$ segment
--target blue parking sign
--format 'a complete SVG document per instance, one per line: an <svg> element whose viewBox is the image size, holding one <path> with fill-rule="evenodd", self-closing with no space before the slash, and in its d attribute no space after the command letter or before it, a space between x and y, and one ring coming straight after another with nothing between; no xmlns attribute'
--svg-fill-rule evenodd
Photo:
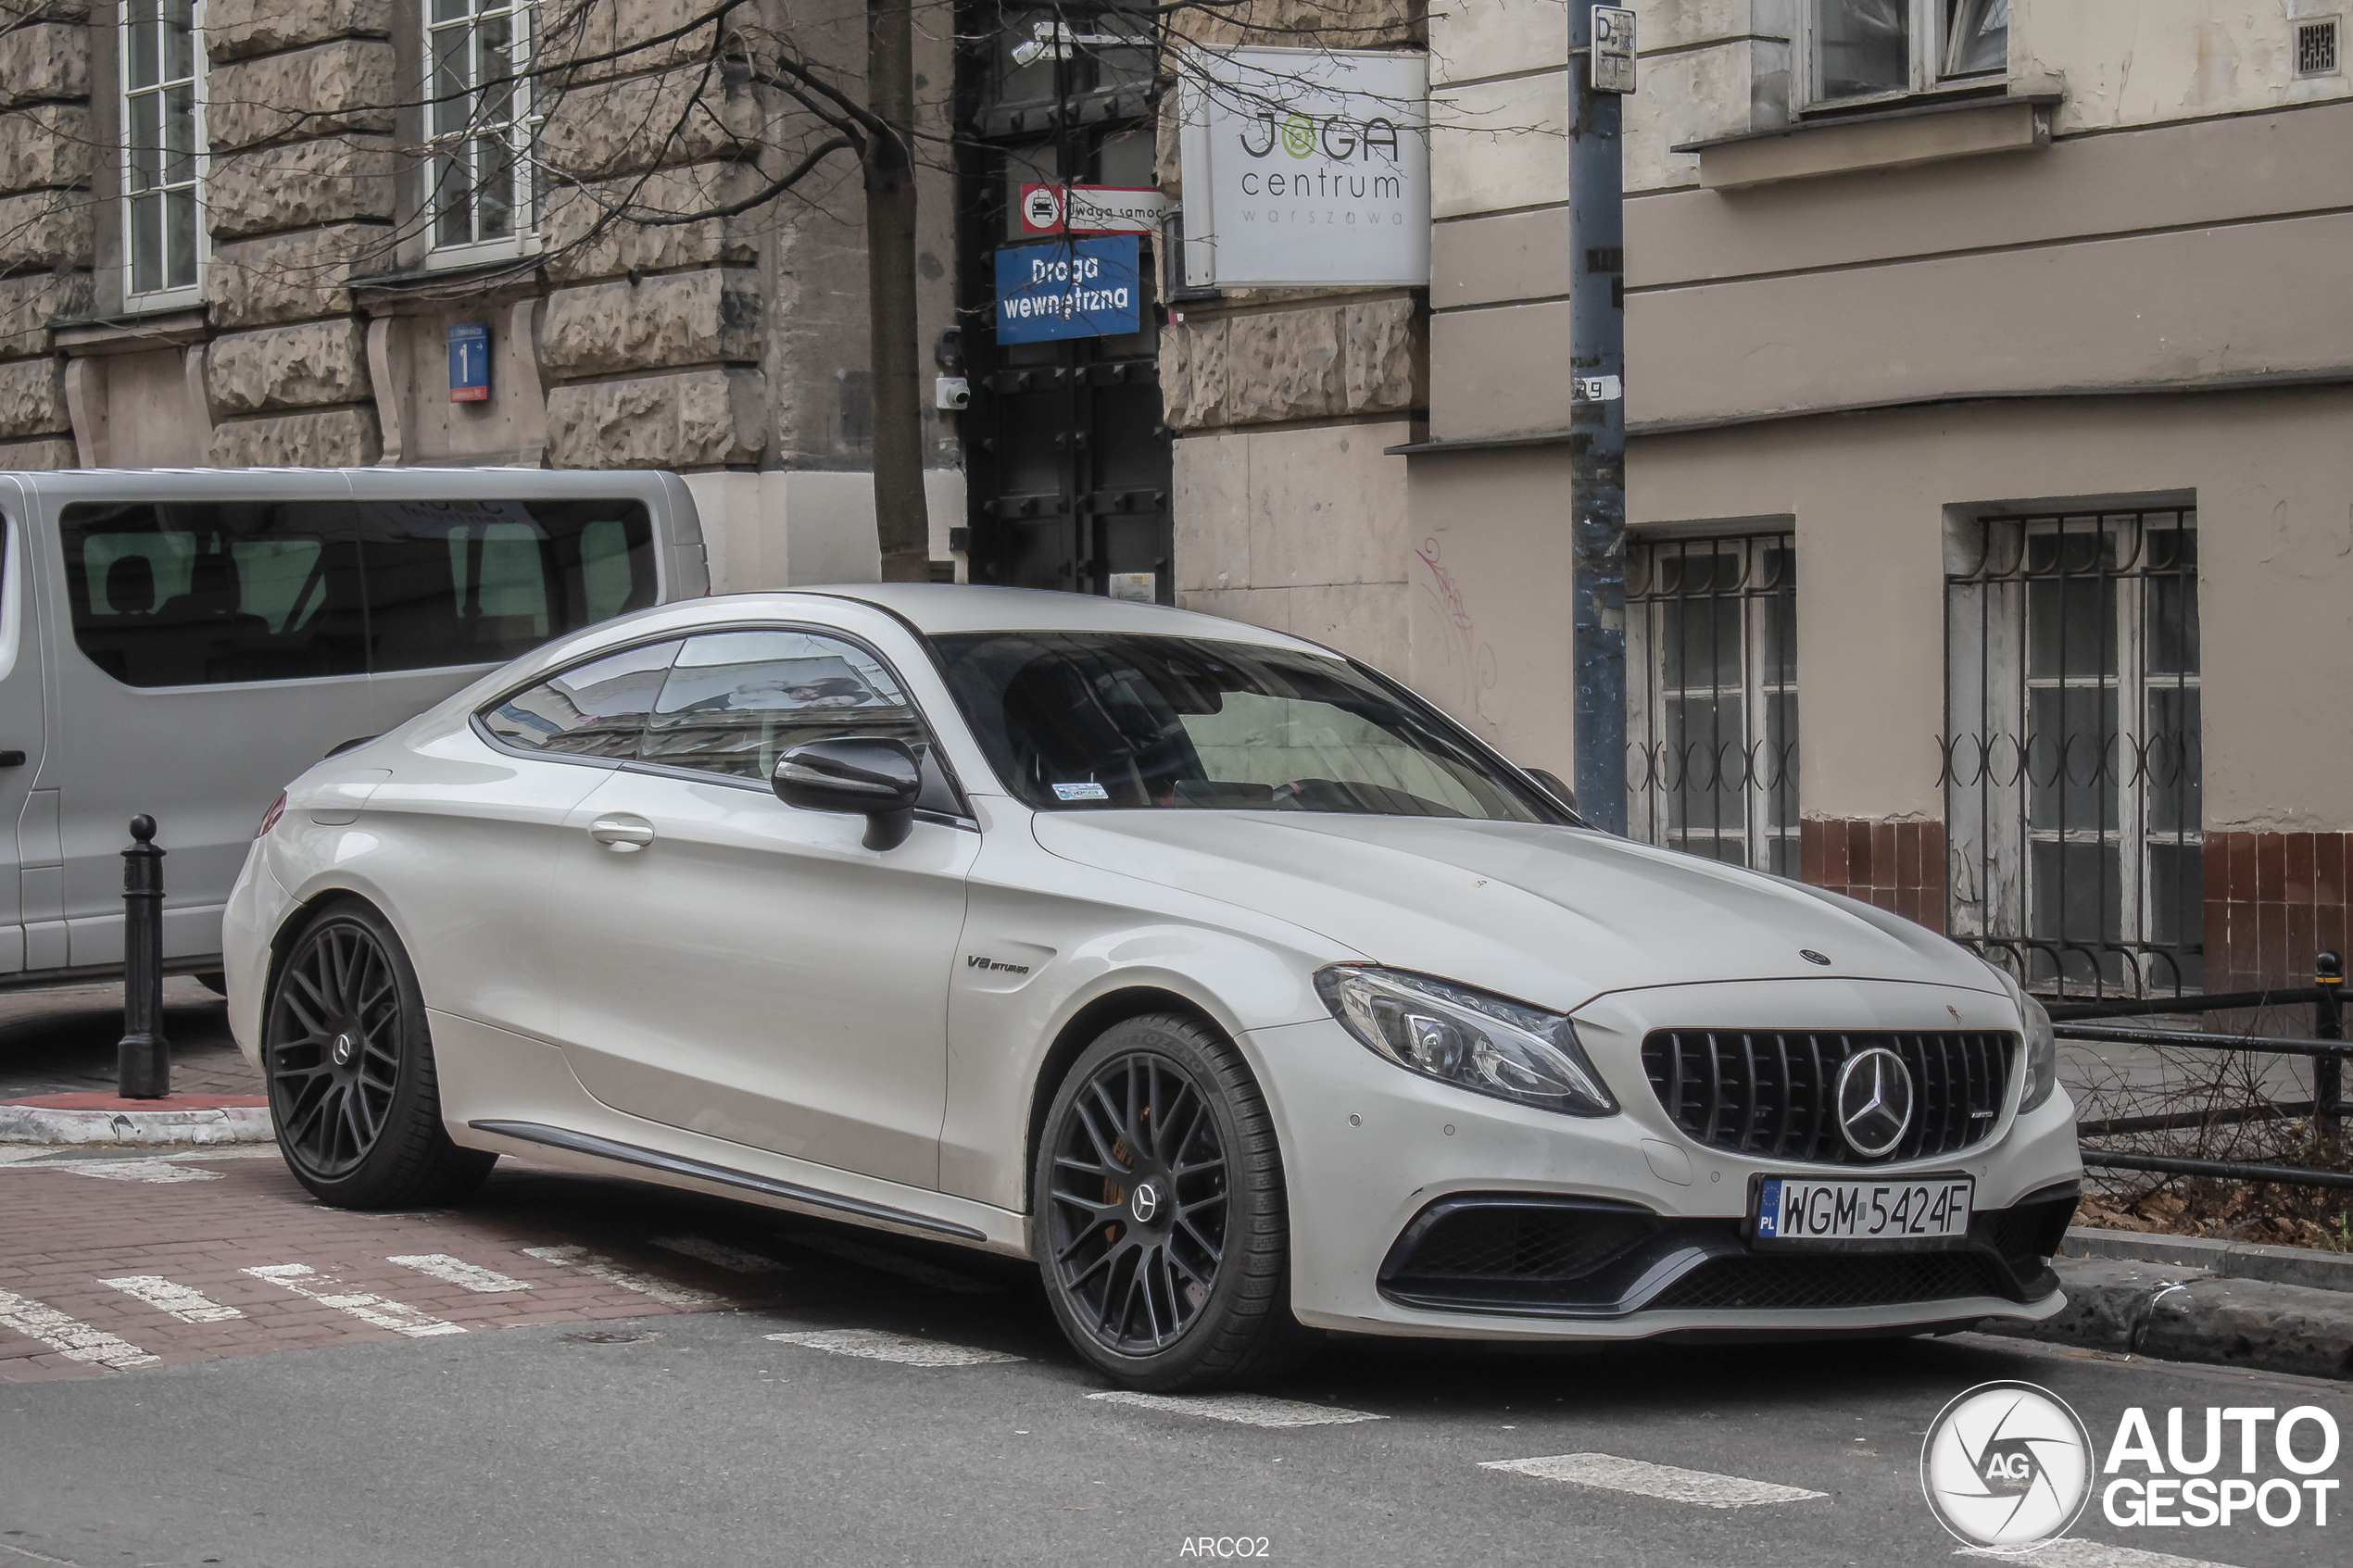
<svg viewBox="0 0 2353 1568"><path fill-rule="evenodd" d="M997 296L996 335L1000 344L1122 334L1139 330L1141 316L1139 237L1129 234L1064 240L1039 245L1000 248L996 254Z"/></svg>

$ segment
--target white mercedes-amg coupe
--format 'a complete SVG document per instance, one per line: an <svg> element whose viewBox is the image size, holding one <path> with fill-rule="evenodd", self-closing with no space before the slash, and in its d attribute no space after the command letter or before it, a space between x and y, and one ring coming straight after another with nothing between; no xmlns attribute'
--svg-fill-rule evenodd
<svg viewBox="0 0 2353 1568"><path fill-rule="evenodd" d="M266 1075L283 1158L330 1204L409 1207L461 1197L503 1151L1033 1259L1070 1342L1113 1379L1162 1391L1268 1377L1330 1331L1522 1340L1902 1333L2052 1313L2063 1301L2047 1264L2074 1205L2082 1167L2044 1010L2001 972L1926 929L1843 897L1590 830L1552 778L1522 771L1394 681L1306 641L1193 613L1054 592L874 584L715 598L653 608L543 646L392 732L314 766L269 810L226 916L233 1027Z"/></svg>

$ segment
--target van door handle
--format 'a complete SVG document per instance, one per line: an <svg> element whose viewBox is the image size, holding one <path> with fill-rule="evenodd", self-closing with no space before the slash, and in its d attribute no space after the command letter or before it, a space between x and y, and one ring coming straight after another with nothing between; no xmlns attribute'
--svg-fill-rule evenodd
<svg viewBox="0 0 2353 1568"><path fill-rule="evenodd" d="M15 749L0 750L0 768L11 768L24 766L29 759L26 751Z"/></svg>
<svg viewBox="0 0 2353 1568"><path fill-rule="evenodd" d="M589 834L593 840L619 853L635 853L655 840L654 829L644 819L630 815L613 815L598 818L590 824Z"/></svg>

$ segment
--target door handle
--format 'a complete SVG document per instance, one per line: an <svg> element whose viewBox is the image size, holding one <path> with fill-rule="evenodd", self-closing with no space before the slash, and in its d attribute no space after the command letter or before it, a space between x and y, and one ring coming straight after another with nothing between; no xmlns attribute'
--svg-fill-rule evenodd
<svg viewBox="0 0 2353 1568"><path fill-rule="evenodd" d="M25 765L28 760L27 753L23 750L7 749L0 751L0 768L12 768Z"/></svg>
<svg viewBox="0 0 2353 1568"><path fill-rule="evenodd" d="M651 844L656 836L651 825L639 817L616 815L598 818L589 827L589 834L593 840L619 853L635 853Z"/></svg>

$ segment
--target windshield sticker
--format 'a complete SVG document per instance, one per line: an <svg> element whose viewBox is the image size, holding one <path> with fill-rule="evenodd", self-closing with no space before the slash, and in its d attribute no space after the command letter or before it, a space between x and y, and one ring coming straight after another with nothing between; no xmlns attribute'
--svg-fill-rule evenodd
<svg viewBox="0 0 2353 1568"><path fill-rule="evenodd" d="M1098 783L1083 782L1079 783L1058 783L1052 785L1056 797L1060 801L1109 800L1106 788Z"/></svg>

